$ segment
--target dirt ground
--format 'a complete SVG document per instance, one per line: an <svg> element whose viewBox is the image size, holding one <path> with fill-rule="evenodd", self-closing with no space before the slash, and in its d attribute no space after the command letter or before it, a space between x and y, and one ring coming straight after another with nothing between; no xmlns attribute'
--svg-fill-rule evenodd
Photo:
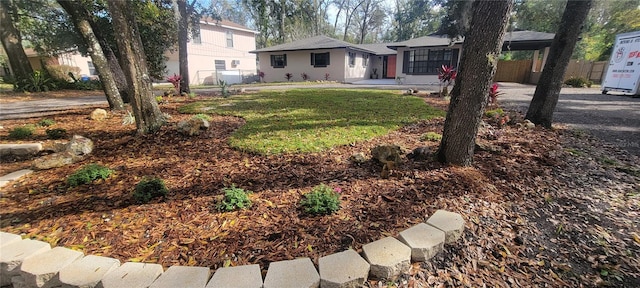
<svg viewBox="0 0 640 288"><path fill-rule="evenodd" d="M478 141L481 146L471 168L449 167L431 160L419 161L408 159L385 180L380 177L381 165L373 161L354 165L347 158L358 151L369 155L370 149L380 144L397 144L409 151L423 145L434 151L439 143L421 141L420 136L429 131L441 133L444 120L438 119L408 125L388 135L319 153L264 156L233 150L226 140L243 122L241 118L214 116L210 130L198 136L187 137L177 134L176 123L191 116L178 114L176 108L192 99L176 99L160 108L173 117L158 134L140 137L134 136L134 126L122 126L122 114L113 114L101 123L86 119L92 109L80 109L48 117L56 121L54 128L64 128L71 134L85 135L94 141L96 148L86 161L65 167L36 172L2 190L0 197L0 226L2 230L95 254L118 258L122 261L141 261L172 265L196 265L217 268L226 265L260 264L265 273L269 262L308 256L317 264L319 257L351 248L361 251L362 245L399 232L425 220L439 208L462 214L466 221L464 237L431 261L412 265L411 272L390 281L400 287L488 286L492 287L589 286L640 287L640 159L626 151L581 132L573 132L560 125L553 130L527 129L517 125L522 115L512 114L513 124L500 128L491 119L481 130ZM341 189L342 209L335 215L310 217L299 209L300 196L321 182ZM252 191L252 209L222 213L213 208L220 189L233 184ZM143 205L136 204L132 198L132 188L144 176L162 176L170 190L168 197ZM72 189L65 184L66 177L84 164L100 163L116 170L115 177ZM0 142L7 143L7 130L20 125L37 122L40 118L0 121ZM4 159L0 168L1 173L29 166L30 162ZM442 99L423 96L426 102L444 109L447 105ZM39 127L34 141L48 142L43 129ZM371 279L367 286L379 287L392 283Z"/></svg>

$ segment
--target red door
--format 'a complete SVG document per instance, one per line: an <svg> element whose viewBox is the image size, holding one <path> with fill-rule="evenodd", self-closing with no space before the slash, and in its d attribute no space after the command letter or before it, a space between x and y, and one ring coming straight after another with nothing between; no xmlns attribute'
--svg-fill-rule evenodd
<svg viewBox="0 0 640 288"><path fill-rule="evenodd" d="M395 78L396 76L396 55L389 55L387 58L387 64L386 68L387 70L386 72L387 78Z"/></svg>

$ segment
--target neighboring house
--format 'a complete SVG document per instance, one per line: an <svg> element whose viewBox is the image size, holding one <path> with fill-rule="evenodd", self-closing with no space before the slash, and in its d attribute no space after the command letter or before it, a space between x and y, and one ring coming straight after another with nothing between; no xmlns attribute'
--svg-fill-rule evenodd
<svg viewBox="0 0 640 288"><path fill-rule="evenodd" d="M195 33L187 44L190 84L196 85L201 84L217 84L219 79L227 81L229 84L256 81L257 67L256 56L248 52L255 50L255 36L257 32L238 24L225 20L220 21L214 20L200 22L199 33ZM167 52L167 76L179 74L178 51Z"/></svg>
<svg viewBox="0 0 640 288"><path fill-rule="evenodd" d="M293 76L292 81L301 81L303 72L311 80L329 80L341 82L352 82L364 79L375 78L382 78L385 72L383 68L388 61L388 56L396 53L383 45L358 45L324 36L317 36L257 50L250 52L257 54L260 64L260 72L264 73L264 82L279 82L286 81L285 75L290 72Z"/></svg>
<svg viewBox="0 0 640 288"><path fill-rule="evenodd" d="M458 67L462 48L462 41L451 41L448 37L432 36L426 36L395 43L363 44L354 44L323 36L317 36L288 43L260 49L250 52L257 54L260 64L260 71L264 73L264 81L269 82L277 82L286 81L285 74L290 72L295 80L301 80L301 74L306 73L313 80L323 80L327 72L330 76L330 80L342 82L354 82L366 79L380 79L387 78L396 79L397 83L416 84L437 84L439 81L437 77L439 69L443 65ZM506 34L502 51L534 50L534 59L538 59L540 49L544 49L543 63L540 67L544 66L554 34L529 31L513 31ZM539 72L534 64L531 72Z"/></svg>
<svg viewBox="0 0 640 288"><path fill-rule="evenodd" d="M66 65L80 68L80 72L78 76L97 77L97 73L94 67L90 57L83 56L76 50L71 50L64 52L60 52L50 56L45 55L41 55L31 48L25 48L24 50L33 70L43 70L43 65ZM9 64L5 68L1 69L4 71L0 75L11 74Z"/></svg>

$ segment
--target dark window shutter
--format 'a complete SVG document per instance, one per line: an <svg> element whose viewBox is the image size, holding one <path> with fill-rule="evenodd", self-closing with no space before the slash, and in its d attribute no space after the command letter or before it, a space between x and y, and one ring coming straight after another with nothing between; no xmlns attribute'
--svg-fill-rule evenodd
<svg viewBox="0 0 640 288"><path fill-rule="evenodd" d="M285 54L283 55L284 61L284 66L287 66L287 55Z"/></svg>
<svg viewBox="0 0 640 288"><path fill-rule="evenodd" d="M327 52L326 55L327 55L326 58L326 65L330 65L330 52Z"/></svg>
<svg viewBox="0 0 640 288"><path fill-rule="evenodd" d="M271 66L274 67L275 65L275 57L274 55L270 55Z"/></svg>
<svg viewBox="0 0 640 288"><path fill-rule="evenodd" d="M450 65L454 67L455 68L457 68L458 64L458 61L459 49L452 49L452 55L451 59L452 63Z"/></svg>
<svg viewBox="0 0 640 288"><path fill-rule="evenodd" d="M310 65L314 66L313 65L315 64L314 61L315 63L314 58L314 53L310 53Z"/></svg>
<svg viewBox="0 0 640 288"><path fill-rule="evenodd" d="M409 74L408 72L409 62L409 51L404 51L403 56L403 62L402 73Z"/></svg>

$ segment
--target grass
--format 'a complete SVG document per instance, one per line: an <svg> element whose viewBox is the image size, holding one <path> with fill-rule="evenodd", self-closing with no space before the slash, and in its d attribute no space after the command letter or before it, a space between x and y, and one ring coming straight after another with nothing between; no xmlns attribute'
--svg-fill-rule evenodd
<svg viewBox="0 0 640 288"><path fill-rule="evenodd" d="M270 91L247 95L236 96L224 99L218 98L211 101L193 103L180 108L181 112L194 114L206 112L243 117L247 123L232 135L230 143L233 147L262 154L271 154L321 151L338 146L366 140L385 134L402 126L419 120L445 116L445 112L426 105L422 98L402 96L393 92L380 90L300 89L284 91Z"/></svg>

